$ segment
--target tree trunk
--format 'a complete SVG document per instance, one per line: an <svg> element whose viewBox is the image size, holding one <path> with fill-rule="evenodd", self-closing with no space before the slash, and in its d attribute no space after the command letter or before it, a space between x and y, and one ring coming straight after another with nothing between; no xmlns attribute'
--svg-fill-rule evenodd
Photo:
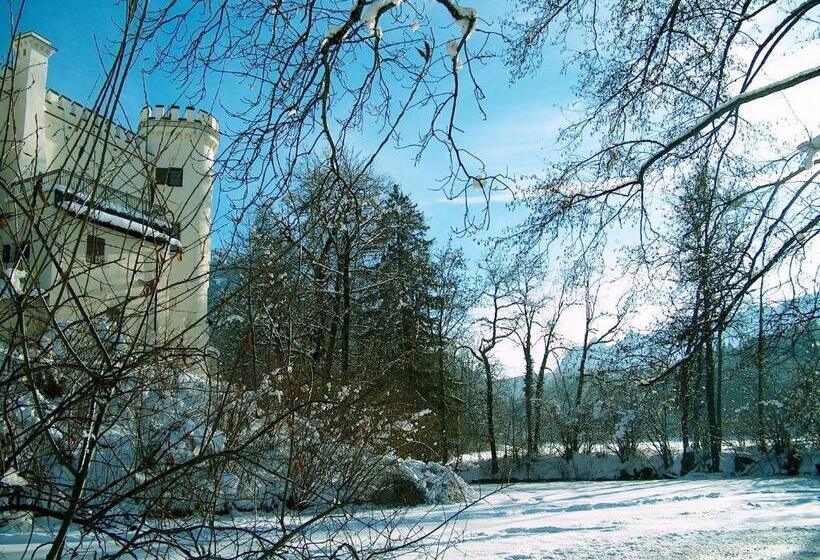
<svg viewBox="0 0 820 560"><path fill-rule="evenodd" d="M114 388L105 390L106 395L101 395L99 399L95 396L90 412L90 424L86 432L79 456L79 467L74 473L74 480L70 497L58 531L46 556L46 560L55 560L63 557L63 551L67 535L71 525L79 509L90 467L97 448L98 438L110 400L114 393Z"/></svg>
<svg viewBox="0 0 820 560"><path fill-rule="evenodd" d="M524 350L525 368L524 390L525 410L526 442L526 455L529 460L532 456L534 451L533 430L534 425L532 416L533 410L533 379L534 375L531 345L531 329L528 325L523 352Z"/></svg>
<svg viewBox="0 0 820 560"><path fill-rule="evenodd" d="M536 454L540 454L541 435L542 423L542 414L544 402L545 367L546 357L546 352L545 357L539 369L538 376L536 382L534 405L534 426L533 437Z"/></svg>
<svg viewBox="0 0 820 560"><path fill-rule="evenodd" d="M689 416L690 406L689 384L690 378L690 367L688 363L680 367L679 382L679 389L678 402L680 410L681 436L682 443L681 474L686 474L691 468L692 464L690 446L690 420Z"/></svg>
<svg viewBox="0 0 820 560"><path fill-rule="evenodd" d="M764 411L763 407L764 395L764 367L765 363L764 320L764 280L761 275L758 306L758 319L757 346L756 350L755 361L757 376L757 391L756 398L757 402L756 434L759 450L765 453L767 449L764 424Z"/></svg>
<svg viewBox="0 0 820 560"><path fill-rule="evenodd" d="M445 465L449 459L449 446L447 430L447 412L445 388L444 359L443 313L439 313L439 317L437 334L438 338L438 390L439 412L440 444L441 461Z"/></svg>
<svg viewBox="0 0 820 560"><path fill-rule="evenodd" d="M491 366L488 356L482 352L481 357L485 372L486 390L486 404L487 430L488 442L490 447L491 457L491 470L492 474L497 474L499 470L494 422L494 398L493 383Z"/></svg>
<svg viewBox="0 0 820 560"><path fill-rule="evenodd" d="M694 448L698 450L703 450L705 441L703 430L703 420L704 412L703 408L705 399L701 398L690 400L693 409L690 417ZM698 389L705 386L704 371L704 350L702 341L700 341L696 352L694 384L694 391L695 395L704 395Z"/></svg>
<svg viewBox="0 0 820 560"><path fill-rule="evenodd" d="M721 443L718 432L718 423L716 406L715 383L715 373L713 340L710 331L705 336L704 356L705 364L705 386L706 396L707 418L708 425L707 428L710 458L710 470L713 472L719 472L720 468L720 463ZM707 320L706 329L711 329Z"/></svg>
<svg viewBox="0 0 820 560"><path fill-rule="evenodd" d="M717 430L718 438L722 443L723 435L723 406L722 402L723 392L723 329L722 325L718 327L717 336L717 352L716 375L716 381L717 385L716 394Z"/></svg>
<svg viewBox="0 0 820 560"><path fill-rule="evenodd" d="M314 331L314 348L312 354L312 362L314 371L318 372L321 364L322 353L325 335L325 324L327 320L327 290L329 279L326 269L329 252L332 245L332 237L328 236L320 254L319 260L314 266L315 299L319 308L319 313Z"/></svg>
<svg viewBox="0 0 820 560"><path fill-rule="evenodd" d="M688 472L694 465L693 457L690 450L691 442L691 421L690 417L691 405L690 383L692 370L688 358L697 346L696 334L690 334L686 349L687 363L680 367L678 402L680 413L682 449L682 474ZM697 324L701 302L702 282L696 291L691 320L692 328Z"/></svg>
<svg viewBox="0 0 820 560"><path fill-rule="evenodd" d="M351 277L350 273L351 259L351 242L349 233L345 232L341 266L342 268L342 305L341 352L341 375L343 379L347 379L349 375L350 357L351 303Z"/></svg>
<svg viewBox="0 0 820 560"><path fill-rule="evenodd" d="M551 324L546 338L544 351L540 365L536 385L536 395L534 404L536 409L535 416L534 439L536 451L540 453L539 447L541 443L542 415L544 400L545 371L550 354L553 336L557 320Z"/></svg>
<svg viewBox="0 0 820 560"><path fill-rule="evenodd" d="M579 370L578 383L575 398L575 408L574 412L576 417L572 430L570 450L570 456L574 456L574 454L578 452L580 444L579 437L579 431L581 422L580 413L580 408L582 400L585 377L585 370L589 346L590 315L588 312L587 316L581 356L579 364Z"/></svg>
<svg viewBox="0 0 820 560"><path fill-rule="evenodd" d="M342 303L342 273L339 268L336 272L334 286L334 298L333 309L330 318L330 326L328 336L328 341L325 351L325 357L323 369L326 376L331 376L337 335L340 310Z"/></svg>

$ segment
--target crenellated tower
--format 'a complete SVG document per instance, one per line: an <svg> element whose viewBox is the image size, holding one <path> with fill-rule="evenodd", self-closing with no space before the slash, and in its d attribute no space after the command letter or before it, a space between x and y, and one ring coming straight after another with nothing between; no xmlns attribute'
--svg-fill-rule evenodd
<svg viewBox="0 0 820 560"><path fill-rule="evenodd" d="M182 335L178 346L204 351L208 344L207 314L212 222L212 169L219 142L218 121L209 113L189 107L182 109L176 106L166 107L159 105L144 108L140 117L139 134L144 140L145 157L150 168L148 174L152 178L154 202L166 208L168 220L172 225L172 237L176 240L169 244L170 257L163 279L167 301L165 319L169 335Z"/></svg>

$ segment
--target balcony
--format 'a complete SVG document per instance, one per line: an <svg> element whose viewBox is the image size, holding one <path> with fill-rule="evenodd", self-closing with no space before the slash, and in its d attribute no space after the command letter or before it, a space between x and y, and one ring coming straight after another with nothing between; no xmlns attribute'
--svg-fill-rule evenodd
<svg viewBox="0 0 820 560"><path fill-rule="evenodd" d="M31 192L31 188L39 184L43 191L53 190L64 193L68 193L96 207L106 210L121 212L135 217L142 220L147 220L170 227L166 219L168 212L167 208L155 201L146 186L146 196L138 196L121 191L91 177L70 172L66 170L55 170L15 183L12 188L19 186L24 192Z"/></svg>
<svg viewBox="0 0 820 560"><path fill-rule="evenodd" d="M9 190L20 201L29 200L32 195L37 195L47 205L51 203L72 215L98 223L130 235L145 238L158 243L169 243L174 247L180 243L173 236L173 228L167 218L170 215L167 208L153 200L151 196L141 197L126 193L86 176L79 175L60 170L56 170L13 184Z"/></svg>

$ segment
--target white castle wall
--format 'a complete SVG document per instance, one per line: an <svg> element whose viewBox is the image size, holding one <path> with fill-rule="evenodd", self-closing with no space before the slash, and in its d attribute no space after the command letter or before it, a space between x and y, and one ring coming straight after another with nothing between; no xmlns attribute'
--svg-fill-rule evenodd
<svg viewBox="0 0 820 560"><path fill-rule="evenodd" d="M108 119L104 119L66 97L48 89L45 98L45 146L50 169L62 169L80 173L96 178L99 174L101 182L115 189L139 196L147 195L146 189L152 163L144 159L141 138Z"/></svg>
<svg viewBox="0 0 820 560"><path fill-rule="evenodd" d="M8 186L36 174L58 169L99 180L93 188L100 191L122 192L166 206L168 223L179 222L182 252L76 218L55 208L42 209L39 220L45 231L46 243L33 243L31 260L33 271L43 288L55 288L62 282L49 256L58 253L61 266L71 268L71 287L85 298L95 312L127 300L137 316L141 305L149 304L139 299L145 285L155 282L161 290L153 303L156 323L152 337L164 345L169 337L182 336L176 345L203 350L207 344L207 298L210 262L212 168L219 136L217 119L202 110L157 107L143 109L136 133L93 112L65 96L46 88L48 58L54 49L38 35L28 35L15 44L26 45L26 56L19 46L14 72L5 71L0 98L0 119L15 141L5 145L0 179ZM83 263L85 236L91 234L106 239L107 263L93 266ZM154 179L155 167L179 167L183 169L183 187L155 186ZM20 230L19 211L8 231L0 231L0 240L10 241ZM7 193L0 192L0 203L6 208L12 207ZM69 311L61 311L59 319L70 320ZM106 200L107 192L96 192L98 200ZM31 188L31 180L17 188ZM69 296L64 289L59 291L60 297Z"/></svg>

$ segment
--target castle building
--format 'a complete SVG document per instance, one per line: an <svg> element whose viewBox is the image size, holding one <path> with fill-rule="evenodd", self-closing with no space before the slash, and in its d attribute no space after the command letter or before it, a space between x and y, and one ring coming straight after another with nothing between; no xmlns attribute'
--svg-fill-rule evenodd
<svg viewBox="0 0 820 560"><path fill-rule="evenodd" d="M0 232L2 259L0 279L0 338L8 344L26 340L40 343L45 332L80 333L93 329L116 333L117 344L130 344L132 348L175 348L181 351L205 351L208 343L207 313L212 215L212 168L219 141L218 122L210 114L190 108L154 106L143 109L135 133L102 115L111 115L110 100L102 95L94 107L84 107L47 87L49 60L55 50L48 40L29 31L13 38L13 65L4 69L0 94Z"/></svg>

